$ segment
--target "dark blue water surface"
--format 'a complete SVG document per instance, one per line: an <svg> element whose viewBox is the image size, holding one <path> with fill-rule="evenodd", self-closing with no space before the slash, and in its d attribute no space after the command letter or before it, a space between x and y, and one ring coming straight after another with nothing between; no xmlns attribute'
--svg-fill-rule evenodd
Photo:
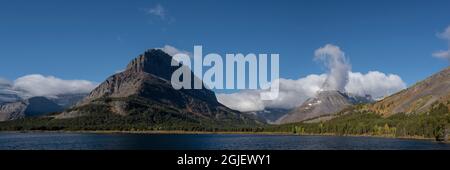
<svg viewBox="0 0 450 170"><path fill-rule="evenodd" d="M300 136L278 135L247 135L203 134L198 135L190 134L108 134L76 133L6 133L1 132L0 135L0 150L106 150L425 150L450 150L450 144L437 143L432 141L422 140L391 139L367 137L349 137L327 136Z"/></svg>

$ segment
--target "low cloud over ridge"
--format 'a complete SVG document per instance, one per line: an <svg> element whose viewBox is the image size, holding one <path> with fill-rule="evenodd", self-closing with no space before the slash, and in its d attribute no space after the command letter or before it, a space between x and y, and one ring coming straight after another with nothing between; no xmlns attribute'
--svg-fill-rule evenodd
<svg viewBox="0 0 450 170"><path fill-rule="evenodd" d="M1 83L8 84L1 87L0 88L9 88L7 89L0 89L1 90L6 90L15 91L23 97L25 98L37 96L45 96L50 97L63 94L67 94L88 93L95 88L98 84L90 81L84 80L66 80L62 79L52 76L46 76L38 74L32 74L17 78L17 79L12 82L1 80Z"/></svg>

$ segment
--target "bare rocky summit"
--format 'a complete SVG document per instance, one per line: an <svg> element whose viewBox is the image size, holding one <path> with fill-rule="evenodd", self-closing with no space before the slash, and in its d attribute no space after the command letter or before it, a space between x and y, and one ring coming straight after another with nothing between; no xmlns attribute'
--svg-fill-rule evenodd
<svg viewBox="0 0 450 170"><path fill-rule="evenodd" d="M337 114L340 111L348 107L358 104L368 103L373 101L371 96L364 96L364 97L340 92L338 91L319 91L315 98L311 98L306 101L300 106L294 109L276 121L277 124L283 124L301 122L309 119L316 118L327 115Z"/></svg>

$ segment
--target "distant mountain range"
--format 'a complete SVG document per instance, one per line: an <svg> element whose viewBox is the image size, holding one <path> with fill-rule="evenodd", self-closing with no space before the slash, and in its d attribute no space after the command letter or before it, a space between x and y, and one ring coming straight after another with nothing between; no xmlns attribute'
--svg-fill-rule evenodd
<svg viewBox="0 0 450 170"><path fill-rule="evenodd" d="M341 92L337 91L321 91L317 93L316 97L311 98L306 101L300 106L290 111L285 115L276 121L276 124L282 124L300 122L310 119L320 117L326 115L333 115L346 108L352 106L356 104L363 104L370 103L374 101L371 96L364 96L364 97L356 95Z"/></svg>
<svg viewBox="0 0 450 170"><path fill-rule="evenodd" d="M89 94L68 94L49 97L35 97L22 100L18 94L5 85L0 90L0 121L12 120L30 117L40 117L44 119L25 119L33 122L25 123L29 128L89 130L130 130L134 129L157 130L206 130L211 131L227 129L242 130L257 129L268 124L317 123L331 121L351 113L374 113L387 117L400 113L413 114L427 112L439 103L448 107L450 106L450 67L406 89L380 101L373 100L371 96L360 96L338 91L319 91L315 97L309 99L299 106L293 109L277 109L269 108L262 111L242 113L228 108L217 101L215 94L207 88L174 90L170 81L173 72L183 66L171 67L172 57L160 49L151 49L132 60L124 71L110 76ZM7 129L15 129L23 125L17 125L13 122ZM200 81L192 72L193 81ZM345 121L352 121L353 119L345 117Z"/></svg>
<svg viewBox="0 0 450 170"><path fill-rule="evenodd" d="M16 120L17 119L28 117L32 117L41 116L49 113L56 112L60 112L64 110L65 109L61 106L52 101L45 97L33 97L28 99L0 105L0 121Z"/></svg>
<svg viewBox="0 0 450 170"><path fill-rule="evenodd" d="M248 114L253 115L261 121L270 124L276 124L276 121L285 115L290 111L290 109L274 108L267 108L261 111L257 111L247 112L244 114Z"/></svg>
<svg viewBox="0 0 450 170"><path fill-rule="evenodd" d="M21 91L14 90L10 84L4 83L0 83L0 121L14 120L27 117L33 117L45 115L50 113L59 112L63 111L63 110L72 106L77 102L88 94L65 94L49 97L40 96L30 97L24 97L23 92Z"/></svg>
<svg viewBox="0 0 450 170"><path fill-rule="evenodd" d="M0 121L14 120L20 118L41 116L50 113L56 112L60 112L72 106L86 96L88 94L62 94L54 96L48 97L44 96L40 96L28 97L25 92L21 91L14 90L10 84L4 83L0 83Z"/></svg>
<svg viewBox="0 0 450 170"><path fill-rule="evenodd" d="M14 95L14 97L8 98L10 100L4 100L4 102L0 104L0 121L16 120L21 118L43 116L52 113L61 112L65 109L69 108L86 96L88 94L65 94L63 95L59 95L51 97L45 97L41 96L33 97L26 99L22 99L18 96Z"/></svg>

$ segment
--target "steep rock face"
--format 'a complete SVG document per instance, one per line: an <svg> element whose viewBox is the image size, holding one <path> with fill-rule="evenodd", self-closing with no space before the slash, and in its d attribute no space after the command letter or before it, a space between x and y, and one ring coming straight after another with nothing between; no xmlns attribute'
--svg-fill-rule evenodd
<svg viewBox="0 0 450 170"><path fill-rule="evenodd" d="M313 98L311 98L306 101L300 106L294 109L290 112L276 121L277 124L282 124L299 122L318 117L333 114L335 114L344 109L355 104L359 104L366 103L373 101L370 96L361 97L361 96L352 95L344 93L337 91L321 91Z"/></svg>
<svg viewBox="0 0 450 170"><path fill-rule="evenodd" d="M32 117L44 115L50 113L56 112L60 112L64 109L63 108L52 101L44 97L34 97L29 99L16 102L8 103L1 105L0 106L0 121L5 121L18 119L26 117Z"/></svg>
<svg viewBox="0 0 450 170"><path fill-rule="evenodd" d="M205 119L212 122L226 120L232 120L238 122L255 122L239 112L229 109L218 102L215 95L212 91L205 88L201 89L187 89L175 90L172 86L170 81L173 72L181 66L173 67L171 65L172 57L161 50L157 49L152 49L137 57L129 63L126 70L120 73L115 74L102 83L72 109L71 109L55 117L61 119L79 117L92 113L93 107L101 106L108 112L119 115L125 116L147 112L156 113L169 112L177 117L184 117L186 116L193 117L194 121L197 119ZM191 72L194 81L199 81ZM85 109L90 107L90 111Z"/></svg>
<svg viewBox="0 0 450 170"><path fill-rule="evenodd" d="M172 57L162 51L163 50L152 49L132 60L128 65L125 71L114 75L109 78L90 93L86 98L81 101L78 105L82 105L97 99L106 97L117 98L126 97L134 95L142 96L161 101L168 100L174 100L181 99L178 92L181 92L192 97L202 100L214 105L222 105L217 102L215 94L211 91L205 88L201 89L194 89L188 90L184 89L180 90L174 90L170 82L172 74L176 69L180 68L180 66L171 66ZM194 80L198 82L198 79L192 75ZM178 96L171 96L171 94L178 94Z"/></svg>
<svg viewBox="0 0 450 170"><path fill-rule="evenodd" d="M450 95L450 67L447 68L412 86L398 93L388 97L380 101L368 106L364 109L376 112L385 116L388 116L399 113L416 113L427 112L435 102L442 103L449 105Z"/></svg>
<svg viewBox="0 0 450 170"><path fill-rule="evenodd" d="M6 121L13 120L21 118L22 118L26 115L24 113L26 109L27 103L23 101L19 101L19 102L8 103L6 104L0 105L0 121Z"/></svg>

